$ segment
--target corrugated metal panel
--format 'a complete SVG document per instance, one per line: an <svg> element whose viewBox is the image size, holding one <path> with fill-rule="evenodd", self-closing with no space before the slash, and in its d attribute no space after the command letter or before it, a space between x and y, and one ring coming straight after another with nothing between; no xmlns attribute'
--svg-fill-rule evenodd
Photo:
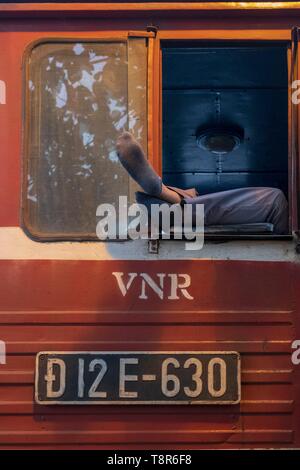
<svg viewBox="0 0 300 470"><path fill-rule="evenodd" d="M0 367L0 442L2 447L49 447L128 448L182 448L299 447L299 406L295 401L300 382L297 367L291 364L291 341L297 337L295 283L295 268L289 263L223 262L196 261L190 262L124 262L4 261L0 263L1 288L0 338L7 342L8 364ZM236 350L242 353L242 403L234 406L166 406L108 406L39 406L33 403L35 354L42 350L140 350L149 350ZM112 275L113 271L134 272L146 272L153 276L158 272L190 273L192 281L189 291L195 299L161 300L150 289L148 301L138 300L138 285L126 297L122 296Z"/></svg>
<svg viewBox="0 0 300 470"><path fill-rule="evenodd" d="M299 283L299 268L286 263L207 262L131 262L11 261L0 263L0 338L7 341L8 363L0 366L0 447L37 448L143 448L258 447L299 447L300 375L296 366L292 368L290 358L290 340L299 337L299 302L296 287ZM242 402L240 406L172 407L36 406L33 401L34 355L42 349L117 349L149 349L236 349L242 353ZM0 128L1 143L3 147L1 167L1 225L15 226L19 224L21 105L21 64L24 48L34 40L51 36L70 36L78 29L82 38L89 31L104 31L109 35L107 20L91 20L90 11L82 10L77 20L66 25L58 20L42 24L42 28L32 22L32 12L28 11L27 19L3 24L2 41L6 46L0 52L0 62L4 64L1 79L9 84L9 120L6 109ZM139 301L136 287L128 297L122 298L110 274L114 271L189 272L192 277L192 288L196 302L162 302L151 294L149 302ZM272 37L289 39L290 20L268 21L267 30L255 30L258 18L250 19L246 10L247 17L243 24L247 31L239 30L238 35L245 38L253 29L253 36L260 38ZM208 37L224 28L224 23L212 16L212 20L202 24L197 17L188 24L181 11L180 17L164 24L164 28L206 28ZM135 15L124 25L125 12L118 9L117 15L123 18L114 22L115 30L144 28L147 16ZM21 16L19 6L15 6L17 18ZM81 18L87 17L89 23L82 23ZM236 37L230 30L227 37ZM159 14L169 15L168 10ZM45 10L53 8L46 5Z"/></svg>

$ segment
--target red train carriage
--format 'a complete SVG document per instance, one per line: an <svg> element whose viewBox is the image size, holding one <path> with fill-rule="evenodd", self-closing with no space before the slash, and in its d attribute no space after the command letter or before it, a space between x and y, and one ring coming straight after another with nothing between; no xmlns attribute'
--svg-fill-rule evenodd
<svg viewBox="0 0 300 470"><path fill-rule="evenodd" d="M0 8L0 259L0 335L2 354L0 364L0 448L103 448L107 449L300 448L300 366L293 348L300 339L300 275L298 247L299 209L299 140L297 96L299 3L295 2L109 3L1 3ZM99 241L96 236L97 206L102 203L117 204L119 194L133 200L135 187L121 167L115 151L115 140L123 129L129 129L142 144L152 164L170 186L195 187L204 193L249 186L275 186L285 193L289 206L289 231L283 235L275 235L270 227L219 227L207 232L202 250L187 251L183 240L145 240ZM234 152L222 157L198 146L196 130L217 120L244 128L244 143Z"/></svg>

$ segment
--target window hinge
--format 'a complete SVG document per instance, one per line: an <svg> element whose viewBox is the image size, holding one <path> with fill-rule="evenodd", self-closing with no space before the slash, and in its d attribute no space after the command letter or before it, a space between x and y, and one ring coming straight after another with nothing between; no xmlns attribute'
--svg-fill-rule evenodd
<svg viewBox="0 0 300 470"><path fill-rule="evenodd" d="M149 239L148 242L148 253L151 254L158 254L159 250L159 240L157 239Z"/></svg>
<svg viewBox="0 0 300 470"><path fill-rule="evenodd" d="M293 230L294 239L296 243L295 248L295 252L298 254L300 254L300 232L299 230L295 230L294 232Z"/></svg>
<svg viewBox="0 0 300 470"><path fill-rule="evenodd" d="M149 24L146 28L147 32L150 32L154 34L154 37L158 36L157 35L158 29L160 29L156 26L152 24L150 26Z"/></svg>

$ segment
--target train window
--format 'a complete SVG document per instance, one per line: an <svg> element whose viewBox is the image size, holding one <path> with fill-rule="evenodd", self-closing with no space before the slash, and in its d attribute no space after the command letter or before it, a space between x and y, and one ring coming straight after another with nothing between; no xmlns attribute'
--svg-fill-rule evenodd
<svg viewBox="0 0 300 470"><path fill-rule="evenodd" d="M162 48L163 106L163 177L166 184L183 188L195 187L200 195L247 187L271 187L281 189L288 199L289 193L288 169L289 161L288 136L288 56L286 43L207 43L192 41L165 41Z"/></svg>
<svg viewBox="0 0 300 470"><path fill-rule="evenodd" d="M34 46L27 57L26 67L25 138L25 154L23 196L23 215L24 227L34 238L47 240L68 239L96 239L96 208L101 203L116 203L119 194L131 196L132 192L128 176L119 163L115 150L115 140L121 131L130 128L138 137L144 130L146 71L145 39L140 38L129 41L106 40L93 42L59 41L41 43ZM130 72L131 80L127 80Z"/></svg>

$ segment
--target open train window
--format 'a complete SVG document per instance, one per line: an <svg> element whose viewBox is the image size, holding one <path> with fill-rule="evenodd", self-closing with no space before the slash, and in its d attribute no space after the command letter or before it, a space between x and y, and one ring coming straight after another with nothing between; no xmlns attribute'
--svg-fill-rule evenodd
<svg viewBox="0 0 300 470"><path fill-rule="evenodd" d="M40 240L77 239L96 239L96 207L102 203L116 203L120 194L133 198L133 190L127 174L120 164L115 151L115 141L120 132L129 128L141 140L146 139L145 130L147 58L145 38L107 39L93 41L53 40L35 44L27 54L25 76L25 148L23 190L23 224L29 235Z"/></svg>
<svg viewBox="0 0 300 470"><path fill-rule="evenodd" d="M147 89L150 85L148 73L153 65L146 37L132 37L121 39L106 39L90 41L66 40L46 40L31 47L25 60L25 147L22 212L24 229L37 240L96 240L96 208L101 203L117 203L119 195L128 195L133 202L135 187L121 166L115 152L115 141L123 129L129 129L147 150L147 110ZM281 189L291 203L289 131L288 80L288 44L281 42L223 42L175 41L162 41L162 126L163 142L162 163L164 184L185 188L194 187L202 194L252 186L267 186ZM257 230L268 236L273 235L268 223L264 228L260 223L258 227L206 227L208 236L221 235L257 235ZM219 142L210 131L220 129L239 129L236 143L227 138Z"/></svg>
<svg viewBox="0 0 300 470"><path fill-rule="evenodd" d="M162 77L163 141L162 161L163 179L166 184L183 188L195 187L200 195L238 188L253 187L271 187L281 189L290 203L289 172L289 117L288 92L289 81L288 72L288 44L277 42L226 42L206 43L184 40L186 41L166 41L162 43ZM233 135L240 135L234 143L231 135L221 141L211 138L218 129L238 129ZM239 226L230 230L237 234L244 233ZM255 227L249 227L249 233L255 234ZM228 227L223 227L223 234L229 234ZM222 227L216 227L217 233L222 233ZM265 227L265 232L269 233L270 227ZM213 235L214 230L206 231Z"/></svg>

